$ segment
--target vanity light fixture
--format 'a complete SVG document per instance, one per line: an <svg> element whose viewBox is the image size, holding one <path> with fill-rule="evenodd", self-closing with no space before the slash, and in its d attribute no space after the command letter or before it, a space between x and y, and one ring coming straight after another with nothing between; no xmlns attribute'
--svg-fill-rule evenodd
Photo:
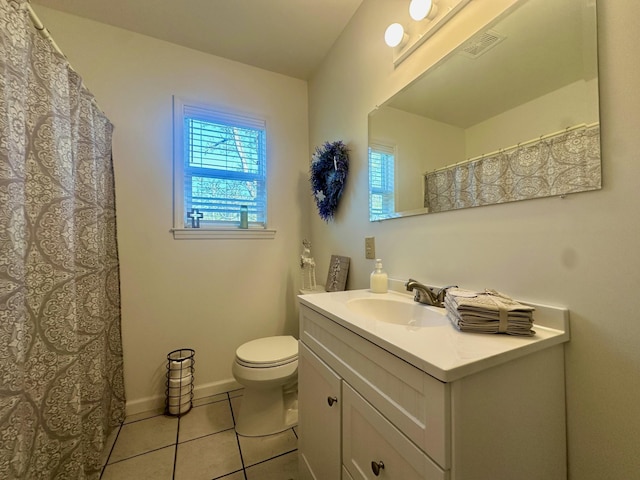
<svg viewBox="0 0 640 480"><path fill-rule="evenodd" d="M405 30L402 24L396 23L390 24L385 33L385 41L388 46L393 48L393 63L395 68L410 55L466 5L472 0L410 0L408 16L415 21Z"/></svg>
<svg viewBox="0 0 640 480"><path fill-rule="evenodd" d="M435 0L411 0L409 7L409 12L412 19L416 21L421 21L426 18L432 20L437 14L438 8L436 4Z"/></svg>
<svg viewBox="0 0 640 480"><path fill-rule="evenodd" d="M388 26L385 32L385 43L390 47L398 47L406 41L407 37L404 31L404 27L399 23L393 23Z"/></svg>

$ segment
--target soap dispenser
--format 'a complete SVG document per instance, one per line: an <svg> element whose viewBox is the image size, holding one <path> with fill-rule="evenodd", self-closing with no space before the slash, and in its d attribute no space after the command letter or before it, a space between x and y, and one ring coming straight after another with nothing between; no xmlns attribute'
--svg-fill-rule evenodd
<svg viewBox="0 0 640 480"><path fill-rule="evenodd" d="M370 278L370 286L371 292L376 293L387 293L388 287L388 280L387 275L384 271L382 267L382 259L376 259L375 270L371 273Z"/></svg>

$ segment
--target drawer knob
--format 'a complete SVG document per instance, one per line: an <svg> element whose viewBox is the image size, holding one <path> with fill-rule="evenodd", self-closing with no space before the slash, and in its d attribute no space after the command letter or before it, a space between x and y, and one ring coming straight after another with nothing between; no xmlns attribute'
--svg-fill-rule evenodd
<svg viewBox="0 0 640 480"><path fill-rule="evenodd" d="M333 406L333 404L338 402L338 401L337 397L333 396L335 397L328 397L327 400L329 406Z"/></svg>
<svg viewBox="0 0 640 480"><path fill-rule="evenodd" d="M384 463L381 461L377 461L379 462L372 461L371 463L371 467L373 472L375 476L379 476L381 470L384 469Z"/></svg>

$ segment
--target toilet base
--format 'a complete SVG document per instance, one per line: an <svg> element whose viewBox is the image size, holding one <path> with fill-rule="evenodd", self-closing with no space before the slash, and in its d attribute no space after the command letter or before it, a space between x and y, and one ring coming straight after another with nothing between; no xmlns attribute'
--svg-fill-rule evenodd
<svg viewBox="0 0 640 480"><path fill-rule="evenodd" d="M242 436L253 437L276 434L296 426L298 422L297 391L285 392L284 396L282 389L270 389L264 390L247 388L245 391L236 420L235 432Z"/></svg>

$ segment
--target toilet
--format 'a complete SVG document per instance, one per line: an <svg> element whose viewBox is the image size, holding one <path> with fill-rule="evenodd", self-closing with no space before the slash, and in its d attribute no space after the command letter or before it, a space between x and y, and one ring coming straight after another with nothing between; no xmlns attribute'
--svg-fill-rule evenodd
<svg viewBox="0 0 640 480"><path fill-rule="evenodd" d="M297 391L298 341L293 336L271 336L250 341L237 348L232 370L233 375L238 383L244 387L244 394L239 412L236 418L236 431L239 435L251 437L269 435L280 432L297 425Z"/></svg>

